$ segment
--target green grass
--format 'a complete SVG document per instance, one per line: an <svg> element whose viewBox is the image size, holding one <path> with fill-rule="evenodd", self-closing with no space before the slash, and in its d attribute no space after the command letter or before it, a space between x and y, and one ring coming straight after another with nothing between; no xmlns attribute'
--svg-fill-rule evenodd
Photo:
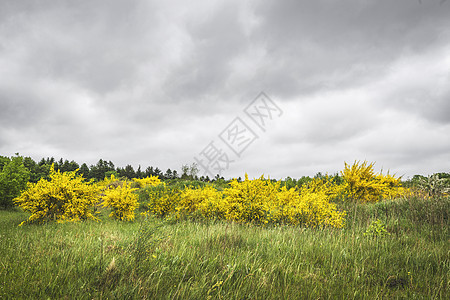
<svg viewBox="0 0 450 300"><path fill-rule="evenodd" d="M222 222L170 222L155 218L138 217L136 221L127 223L109 220L104 212L101 222L92 222L18 226L28 215L19 211L0 211L0 299L238 299L448 299L450 262L449 219L450 199L444 198L431 200L412 199L357 206L357 220L352 221L353 213L349 213L346 229L317 229L293 227L260 227ZM376 237L364 235L372 221L380 218L390 235ZM351 205L340 206L353 212Z"/></svg>

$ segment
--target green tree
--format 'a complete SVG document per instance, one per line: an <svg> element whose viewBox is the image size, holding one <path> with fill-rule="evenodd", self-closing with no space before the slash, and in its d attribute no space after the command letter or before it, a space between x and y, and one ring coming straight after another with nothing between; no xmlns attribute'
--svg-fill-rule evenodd
<svg viewBox="0 0 450 300"><path fill-rule="evenodd" d="M136 171L136 175L135 173L136 178L144 178L144 172L141 171L141 167L140 164L137 170Z"/></svg>
<svg viewBox="0 0 450 300"><path fill-rule="evenodd" d="M13 199L20 195L21 191L25 189L30 175L28 169L24 166L22 157L17 155L17 156L11 158L10 162L3 166L3 168L0 173L0 207L6 208L14 206Z"/></svg>
<svg viewBox="0 0 450 300"><path fill-rule="evenodd" d="M169 168L168 168L165 173L164 176L166 179L172 179L173 177L173 173L171 169Z"/></svg>
<svg viewBox="0 0 450 300"><path fill-rule="evenodd" d="M198 179L198 175L199 171L198 165L196 163L192 163L190 166L186 164L187 165L182 165L181 170L182 174L181 175L181 179L190 180L194 180Z"/></svg>
<svg viewBox="0 0 450 300"><path fill-rule="evenodd" d="M115 171L115 169L114 164L110 161L108 162L105 160L100 159L95 166L91 164L89 175L90 178L94 178L99 181L103 180L105 177L107 172L111 171Z"/></svg>
<svg viewBox="0 0 450 300"><path fill-rule="evenodd" d="M9 158L4 156L0 156L0 171L2 170L4 166L10 162L10 159Z"/></svg>
<svg viewBox="0 0 450 300"><path fill-rule="evenodd" d="M163 174L161 170L157 167L154 169L154 176L159 176L157 177L161 178Z"/></svg>
<svg viewBox="0 0 450 300"><path fill-rule="evenodd" d="M89 172L90 172L89 168L86 163L83 163L80 168L79 170L79 174L83 176L86 179L90 178L89 176Z"/></svg>
<svg viewBox="0 0 450 300"><path fill-rule="evenodd" d="M152 166L148 166L150 167L147 167L144 173L144 177L149 177L154 175L154 170Z"/></svg>
<svg viewBox="0 0 450 300"><path fill-rule="evenodd" d="M129 179L136 178L136 173L134 169L131 165L128 165L124 168L117 168L117 173L118 173L120 177L126 177Z"/></svg>

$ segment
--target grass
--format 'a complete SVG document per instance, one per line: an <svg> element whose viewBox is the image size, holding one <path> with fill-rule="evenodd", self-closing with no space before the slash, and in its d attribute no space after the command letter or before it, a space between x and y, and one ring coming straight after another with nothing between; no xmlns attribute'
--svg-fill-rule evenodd
<svg viewBox="0 0 450 300"><path fill-rule="evenodd" d="M449 218L450 202L448 198L425 200L415 198L358 206L357 219L353 221L351 212L345 229L317 229L286 226L265 228L224 222L165 221L157 218L140 216L133 222L126 223L107 219L106 211L101 222L92 222L18 226L28 215L18 210L0 211L0 299L229 299L449 299L450 248L449 243ZM381 220L389 234L384 236L363 235L377 218ZM353 211L351 205L341 204L341 208Z"/></svg>

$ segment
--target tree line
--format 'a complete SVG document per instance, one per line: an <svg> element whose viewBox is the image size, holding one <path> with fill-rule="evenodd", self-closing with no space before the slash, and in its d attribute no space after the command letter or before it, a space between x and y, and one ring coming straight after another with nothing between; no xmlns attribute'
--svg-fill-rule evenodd
<svg viewBox="0 0 450 300"><path fill-rule="evenodd" d="M16 157L20 159L27 170L29 174L29 182L37 183L42 178L48 178L51 165L53 165L55 170L66 172L78 170L78 173L88 180L93 179L97 181L101 181L106 177L113 175L117 177L124 177L129 179L138 178L143 178L151 176L157 176L161 179L201 179L209 182L209 178L203 177L198 178L198 169L195 164L189 166L184 164L181 168L181 175L177 170L168 168L165 172L157 167L149 166L144 169L139 166L136 170L129 164L124 167L116 167L114 163L109 160L99 159L96 164L89 165L85 163L80 164L73 160L70 161L62 158L58 160L52 157L43 158L37 162L30 157L22 157L16 154ZM0 171L14 159L14 157L0 156Z"/></svg>

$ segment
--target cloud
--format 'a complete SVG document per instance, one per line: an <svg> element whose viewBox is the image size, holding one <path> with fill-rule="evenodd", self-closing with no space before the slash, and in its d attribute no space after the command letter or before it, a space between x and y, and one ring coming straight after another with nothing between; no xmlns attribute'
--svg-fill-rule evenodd
<svg viewBox="0 0 450 300"><path fill-rule="evenodd" d="M268 2L252 1L164 1L41 1L28 2L1 1L0 9L0 155L11 155L18 152L38 158L52 156L94 163L100 158L113 161L117 164L150 165L175 169L188 162L223 130L263 90L285 111L245 154L231 165L224 176L242 176L243 172L272 174L277 177L311 175L319 171L334 172L342 168L343 160L368 159L402 173L432 172L450 167L445 161L450 146L446 143L450 112L449 3L435 0L421 1L333 1L329 0Z"/></svg>

